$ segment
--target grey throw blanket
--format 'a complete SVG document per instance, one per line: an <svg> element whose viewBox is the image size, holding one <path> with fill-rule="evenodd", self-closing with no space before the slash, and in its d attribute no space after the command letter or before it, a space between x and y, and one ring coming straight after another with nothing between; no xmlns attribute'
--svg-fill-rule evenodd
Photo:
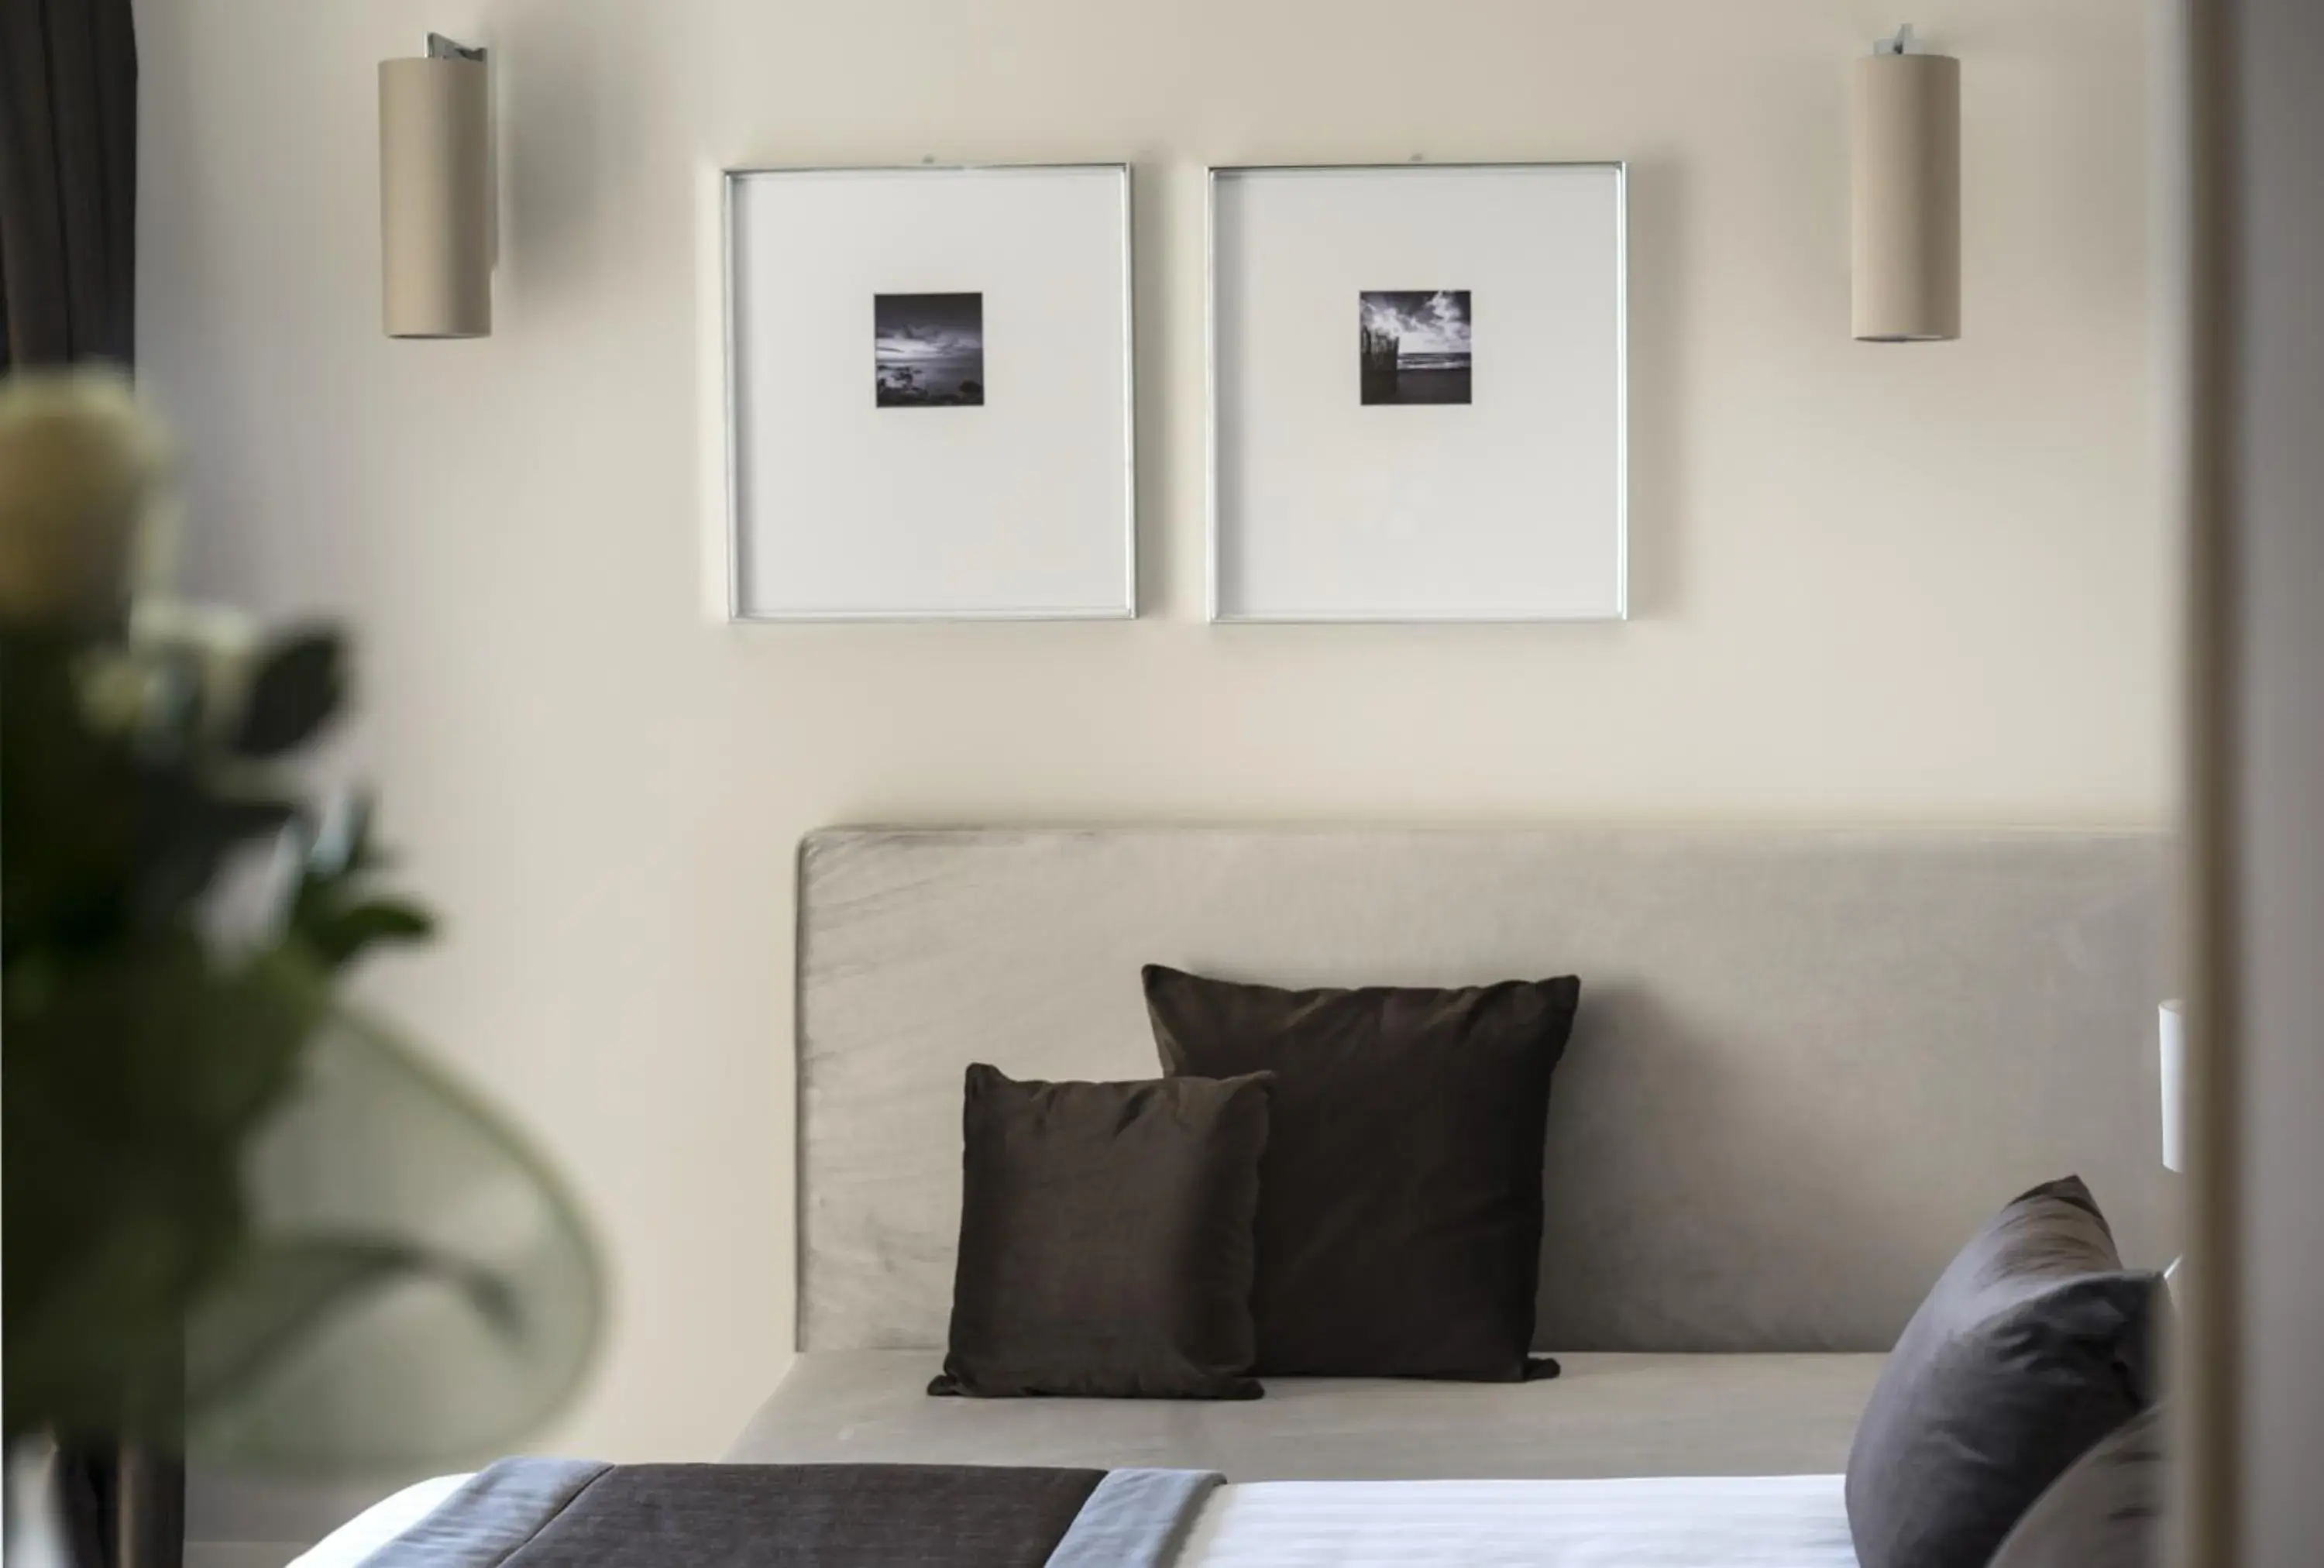
<svg viewBox="0 0 2324 1568"><path fill-rule="evenodd" d="M472 1479L431 1515L366 1560L368 1568L1170 1568L1204 1498L1222 1480L1215 1472L908 1465L606 1465L584 1461L505 1460Z"/></svg>

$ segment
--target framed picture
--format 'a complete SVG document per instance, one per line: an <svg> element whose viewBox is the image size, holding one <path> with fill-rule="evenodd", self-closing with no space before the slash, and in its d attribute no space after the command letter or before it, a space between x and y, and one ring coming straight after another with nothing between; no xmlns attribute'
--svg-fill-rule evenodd
<svg viewBox="0 0 2324 1568"><path fill-rule="evenodd" d="M725 179L731 613L737 620L1120 618L1135 614L1130 170L1122 165L737 171Z"/></svg>
<svg viewBox="0 0 2324 1568"><path fill-rule="evenodd" d="M1618 163L1224 168L1211 171L1210 611L1213 621L1492 622L1622 619L1627 613L1625 171Z"/></svg>

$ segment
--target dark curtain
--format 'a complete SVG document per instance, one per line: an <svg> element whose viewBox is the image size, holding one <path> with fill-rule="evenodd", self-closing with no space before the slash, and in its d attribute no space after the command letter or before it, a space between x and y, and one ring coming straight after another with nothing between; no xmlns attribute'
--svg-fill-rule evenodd
<svg viewBox="0 0 2324 1568"><path fill-rule="evenodd" d="M105 357L127 365L134 358L134 276L137 67L131 0L0 0L0 369Z"/></svg>
<svg viewBox="0 0 2324 1568"><path fill-rule="evenodd" d="M0 370L97 359L133 364L137 64L131 0L0 0ZM178 1462L137 1448L76 1449L60 1458L60 1501L72 1550L81 1568L177 1568L182 1559L183 1473Z"/></svg>

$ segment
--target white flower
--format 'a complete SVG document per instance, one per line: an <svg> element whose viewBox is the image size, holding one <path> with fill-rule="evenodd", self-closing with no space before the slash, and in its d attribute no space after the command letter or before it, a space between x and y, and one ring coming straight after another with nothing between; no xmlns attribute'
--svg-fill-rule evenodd
<svg viewBox="0 0 2324 1568"><path fill-rule="evenodd" d="M263 636L255 621L237 609L165 598L139 597L131 611L129 646L137 655L192 670L196 678L196 693L207 731L221 736L240 719L262 651Z"/></svg>
<svg viewBox="0 0 2324 1568"><path fill-rule="evenodd" d="M170 446L157 425L140 410L124 376L109 369L21 374L0 379L0 622L21 625L89 629L116 624L142 576L157 566L167 541L153 522L171 473Z"/></svg>
<svg viewBox="0 0 2324 1568"><path fill-rule="evenodd" d="M235 609L162 598L138 598L131 608L126 641L102 643L87 654L78 671L83 712L95 728L115 733L156 733L189 715L198 719L198 733L221 742L241 719L262 651L263 639L255 622Z"/></svg>

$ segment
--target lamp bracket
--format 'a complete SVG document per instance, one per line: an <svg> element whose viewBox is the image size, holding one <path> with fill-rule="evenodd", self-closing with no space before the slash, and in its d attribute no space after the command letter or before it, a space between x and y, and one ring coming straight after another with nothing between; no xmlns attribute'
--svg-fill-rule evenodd
<svg viewBox="0 0 2324 1568"><path fill-rule="evenodd" d="M1923 47L1913 24L1905 23L1900 26L1896 33L1875 42L1872 52L1877 56L1901 56L1922 51Z"/></svg>
<svg viewBox="0 0 2324 1568"><path fill-rule="evenodd" d="M482 64L486 61L488 51L483 47L465 45L442 34L431 32L426 36L426 58L465 60Z"/></svg>

